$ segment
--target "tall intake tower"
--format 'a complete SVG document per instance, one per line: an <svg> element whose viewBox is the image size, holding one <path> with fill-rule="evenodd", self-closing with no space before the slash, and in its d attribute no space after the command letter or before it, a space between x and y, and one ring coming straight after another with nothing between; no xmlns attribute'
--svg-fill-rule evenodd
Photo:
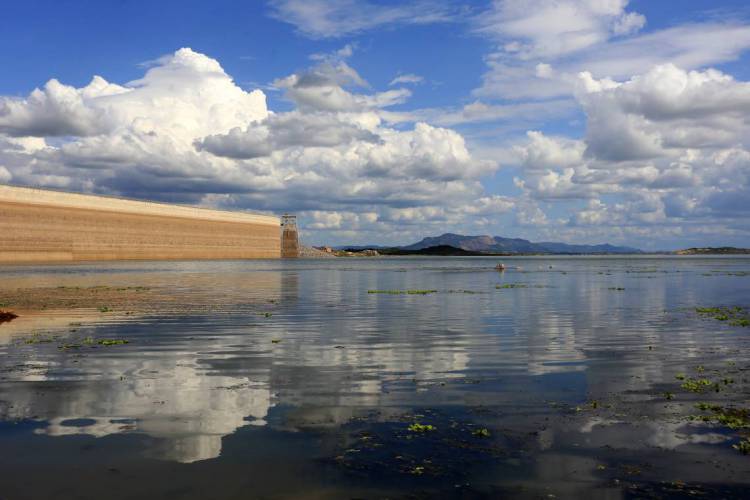
<svg viewBox="0 0 750 500"><path fill-rule="evenodd" d="M281 219L282 234L281 243L281 258L298 258L300 253L299 250L299 243L296 219L295 215L284 214Z"/></svg>

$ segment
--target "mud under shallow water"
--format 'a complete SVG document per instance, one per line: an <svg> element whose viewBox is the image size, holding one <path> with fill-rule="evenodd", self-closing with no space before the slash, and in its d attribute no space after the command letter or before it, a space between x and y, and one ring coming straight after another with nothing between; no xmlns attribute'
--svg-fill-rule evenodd
<svg viewBox="0 0 750 500"><path fill-rule="evenodd" d="M750 258L664 257L503 258L507 271L493 271L497 258L409 258L231 262L122 263L52 267L5 267L0 270L0 293L4 311L23 306L24 314L0 327L0 498L464 498L509 496L522 498L745 497L750 495L750 427L750 330L745 323L750 307Z"/></svg>

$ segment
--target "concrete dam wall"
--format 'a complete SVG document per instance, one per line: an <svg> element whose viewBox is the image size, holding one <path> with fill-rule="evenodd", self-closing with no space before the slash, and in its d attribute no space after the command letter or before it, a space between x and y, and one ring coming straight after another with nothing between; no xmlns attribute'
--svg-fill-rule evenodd
<svg viewBox="0 0 750 500"><path fill-rule="evenodd" d="M281 258L281 240L280 221L277 217L239 212L230 212L192 207L0 185L0 263L108 260L244 259L261 258Z"/></svg>

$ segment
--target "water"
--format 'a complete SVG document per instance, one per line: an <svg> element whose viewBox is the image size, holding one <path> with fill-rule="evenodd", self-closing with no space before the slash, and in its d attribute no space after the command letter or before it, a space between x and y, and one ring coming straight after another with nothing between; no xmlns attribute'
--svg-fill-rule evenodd
<svg viewBox="0 0 750 500"><path fill-rule="evenodd" d="M739 408L750 408L750 329L696 314L695 307L750 307L750 258L559 257L555 258L502 258L509 269L502 274L492 270L498 258L410 258L232 262L123 263L51 267L7 267L0 270L1 288L73 286L146 286L158 291L158 299L131 315L97 313L79 324L50 326L35 333L48 341L27 343L32 333L0 323L0 498L237 498L562 497L682 496L693 493L737 498L750 495L750 458L734 448L748 431L689 417L712 414L694 407L701 402ZM688 379L706 378L715 385L695 394L681 387L683 374ZM435 291L423 294L367 293L397 290ZM120 339L128 344L103 346L101 339Z"/></svg>

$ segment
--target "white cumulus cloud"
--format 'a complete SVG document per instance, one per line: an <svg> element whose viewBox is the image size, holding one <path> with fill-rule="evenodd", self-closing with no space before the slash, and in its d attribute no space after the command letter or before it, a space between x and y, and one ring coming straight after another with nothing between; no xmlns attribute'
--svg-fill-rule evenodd
<svg viewBox="0 0 750 500"><path fill-rule="evenodd" d="M587 117L585 137L578 139L548 136L538 132L528 132L526 141L513 147L515 161L522 169L515 183L530 199L547 200L574 199L589 200L585 207L571 212L569 222L575 227L596 226L640 228L656 227L675 229L686 232L711 225L729 235L745 227L744 218L750 215L750 206L746 201L750 193L750 123L747 118L750 107L750 84L713 69L689 71L667 63L622 81L595 78L589 73L581 73L576 95Z"/></svg>
<svg viewBox="0 0 750 500"><path fill-rule="evenodd" d="M24 99L0 97L0 181L224 207L268 211L295 211L313 218L309 229L347 234L355 225L364 237L393 233L404 220L442 229L449 224L467 224L479 217L508 212L513 200L488 197L478 179L495 171L496 162L475 158L458 132L420 122L396 129L388 125L384 108L404 101L411 93L403 88L376 92L344 59L352 54L350 49L314 58L314 66L279 79L274 83L295 106L292 111L274 112L267 109L265 95L261 90L245 91L237 85L216 60L185 47L153 62L140 79L118 85L96 77L84 88L75 88L53 80Z"/></svg>

